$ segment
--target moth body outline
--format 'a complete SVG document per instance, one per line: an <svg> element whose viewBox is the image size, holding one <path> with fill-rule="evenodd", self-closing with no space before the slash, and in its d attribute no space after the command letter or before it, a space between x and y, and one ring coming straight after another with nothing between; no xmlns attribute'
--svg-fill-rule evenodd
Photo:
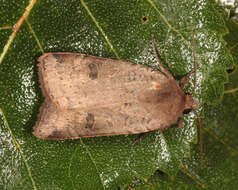
<svg viewBox="0 0 238 190"><path fill-rule="evenodd" d="M160 68L160 71L141 65L124 61L68 52L46 53L37 60L41 63L38 64L40 84L45 99L40 111L33 133L37 138L43 139L56 140L75 139L83 137L108 136L127 134L135 134L142 133L169 128L173 124L177 122L182 124L180 117L184 110L196 108L199 106L198 102L192 98L192 96L184 93L182 89L170 73L163 66L156 52L154 41L152 41L154 53Z"/></svg>

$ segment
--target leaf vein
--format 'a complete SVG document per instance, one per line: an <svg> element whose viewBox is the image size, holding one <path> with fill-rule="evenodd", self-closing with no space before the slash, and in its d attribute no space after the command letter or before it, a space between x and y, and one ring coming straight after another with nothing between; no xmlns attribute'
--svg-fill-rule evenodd
<svg viewBox="0 0 238 190"><path fill-rule="evenodd" d="M112 44L108 38L108 37L101 27L98 22L89 9L85 3L84 0L80 0L82 4L88 13L91 18L95 24L96 26L102 34L104 37L107 43L111 49L112 51L119 60L119 58L118 53L117 53Z"/></svg>
<svg viewBox="0 0 238 190"><path fill-rule="evenodd" d="M219 142L225 145L227 148L236 153L238 153L238 150L233 147L232 147L229 145L223 140L217 136L216 137L215 133L212 133L210 132L214 130L213 129L209 129L209 130L205 128L203 129L207 132Z"/></svg>
<svg viewBox="0 0 238 190"><path fill-rule="evenodd" d="M0 30L4 30L13 29L13 27L11 26L2 26L1 28L0 26Z"/></svg>
<svg viewBox="0 0 238 190"><path fill-rule="evenodd" d="M0 56L0 64L2 63L4 58L8 51L8 50L10 47L17 33L22 25L29 15L31 10L36 2L38 1L36 0L31 0L29 4L26 8L24 13L23 14L14 26L13 28L13 32L12 33L9 37L7 43L6 43Z"/></svg>
<svg viewBox="0 0 238 190"><path fill-rule="evenodd" d="M74 152L71 157L70 160L68 168L68 174L70 181L71 179L72 189L75 189L74 182L72 179L71 172L70 168L71 168L73 160L73 158L75 155L78 148L76 147Z"/></svg>
<svg viewBox="0 0 238 190"><path fill-rule="evenodd" d="M188 42L183 36L180 31L173 27L166 18L159 10L156 6L154 2L152 1L154 0L147 0L156 11L160 16L165 23L166 25L167 23L168 28L172 30L178 34L184 41L188 46L189 43Z"/></svg>
<svg viewBox="0 0 238 190"><path fill-rule="evenodd" d="M6 117L2 109L0 107L0 114L2 115L4 123L10 133L11 137L12 137L12 141L16 148L17 149L18 149L24 163L26 167L30 179L34 190L37 190L37 188L31 172L30 168L28 164L25 156L21 148L20 144L19 144L11 130L6 118Z"/></svg>
<svg viewBox="0 0 238 190"><path fill-rule="evenodd" d="M231 51L233 51L237 46L238 48L238 43L236 43L228 49Z"/></svg>
<svg viewBox="0 0 238 190"><path fill-rule="evenodd" d="M200 181L199 183L198 177L195 176L190 173L189 172L186 168L184 168L180 170L181 172L188 176L197 184L198 184L199 187L201 187L205 188L206 186L206 185L201 183Z"/></svg>
<svg viewBox="0 0 238 190"><path fill-rule="evenodd" d="M89 150L87 146L83 143L82 138L80 138L80 141L81 143L84 147L91 160L95 167L100 179L101 183L103 187L104 190L105 188L104 184L101 178L101 176L97 167L96 163Z"/></svg>
<svg viewBox="0 0 238 190"><path fill-rule="evenodd" d="M35 39L39 48L43 55L44 51L40 42L32 27L29 21L28 20L27 18L26 21L26 22L28 26L30 31Z"/></svg>
<svg viewBox="0 0 238 190"><path fill-rule="evenodd" d="M235 88L227 90L224 91L224 94L228 94L237 92L238 91L238 87Z"/></svg>

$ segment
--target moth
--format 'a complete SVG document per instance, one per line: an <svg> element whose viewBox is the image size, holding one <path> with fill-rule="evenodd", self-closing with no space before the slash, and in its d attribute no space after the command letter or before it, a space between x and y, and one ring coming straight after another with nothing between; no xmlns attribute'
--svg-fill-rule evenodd
<svg viewBox="0 0 238 190"><path fill-rule="evenodd" d="M185 94L183 91L187 78L193 71L188 74L182 81L181 87L171 74L162 64L156 52L154 38L152 42L155 58L157 59L160 71L149 67L125 61L105 58L83 54L71 53L46 53L39 58L38 70L40 85L45 99L40 110L33 134L38 138L43 139L56 140L75 139L83 137L108 136L127 134L136 134L165 129L177 122L180 127L182 124L181 116L185 110L195 109L199 107L199 103L189 94Z"/></svg>

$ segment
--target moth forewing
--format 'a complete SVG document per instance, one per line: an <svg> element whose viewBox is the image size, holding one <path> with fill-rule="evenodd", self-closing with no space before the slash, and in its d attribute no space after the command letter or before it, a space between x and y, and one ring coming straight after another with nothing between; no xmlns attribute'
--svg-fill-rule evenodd
<svg viewBox="0 0 238 190"><path fill-rule="evenodd" d="M124 61L74 53L46 53L39 58L39 77L42 90L45 97L45 101L41 108L36 125L33 132L36 137L43 139L61 140L66 139L74 139L82 137L107 136L126 134L134 134L143 133L156 130L162 130L167 128L177 121L182 114L188 102L185 94L171 74L163 67L163 73L146 66Z"/></svg>

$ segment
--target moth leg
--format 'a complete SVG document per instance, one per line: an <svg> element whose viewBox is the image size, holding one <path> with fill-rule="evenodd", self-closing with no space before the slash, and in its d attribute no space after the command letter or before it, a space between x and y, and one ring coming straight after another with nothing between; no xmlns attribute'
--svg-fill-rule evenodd
<svg viewBox="0 0 238 190"><path fill-rule="evenodd" d="M178 120L178 126L177 124L176 128L182 128L184 121L182 117L181 116Z"/></svg>
<svg viewBox="0 0 238 190"><path fill-rule="evenodd" d="M173 77L167 69L165 69L165 68L162 63L162 62L159 57L156 50L154 39L154 35L152 35L152 44L154 55L157 61L161 71L162 71L163 74L165 74L165 76L169 78L173 78Z"/></svg>
<svg viewBox="0 0 238 190"><path fill-rule="evenodd" d="M133 146L137 143L141 141L142 139L143 138L149 134L151 132L148 132L140 134L138 138L133 142L132 141L131 146Z"/></svg>

